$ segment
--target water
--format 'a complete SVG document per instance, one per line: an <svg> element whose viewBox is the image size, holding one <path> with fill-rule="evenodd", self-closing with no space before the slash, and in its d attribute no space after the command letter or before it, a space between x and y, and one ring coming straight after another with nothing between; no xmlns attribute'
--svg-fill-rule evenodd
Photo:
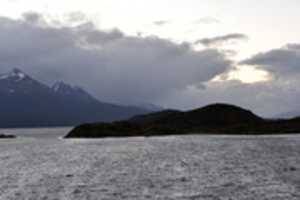
<svg viewBox="0 0 300 200"><path fill-rule="evenodd" d="M91 140L80 139L68 140L61 139L71 128L46 129L20 129L0 130L2 132L19 135L17 140L0 140L0 199L6 200L13 199L28 200L53 199L73 200L126 199L130 200L155 199L161 200L170 199L230 200L291 199L300 199L300 136L296 135L278 136L248 136L176 136L157 138L103 139Z"/></svg>
<svg viewBox="0 0 300 200"><path fill-rule="evenodd" d="M57 139L62 137L66 135L72 128L73 127L60 127L58 128L26 128L8 129L0 129L0 133L10 134L15 135L19 138L26 138L45 139Z"/></svg>

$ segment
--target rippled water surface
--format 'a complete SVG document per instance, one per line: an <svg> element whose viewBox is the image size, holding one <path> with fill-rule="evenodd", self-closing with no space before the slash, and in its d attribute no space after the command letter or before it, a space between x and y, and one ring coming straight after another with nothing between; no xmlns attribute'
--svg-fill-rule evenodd
<svg viewBox="0 0 300 200"><path fill-rule="evenodd" d="M295 135L281 136L263 136L259 137L251 136L246 137L230 136L177 136L157 138L142 138L90 140L64 140L59 138L68 132L71 128L60 128L56 129L30 129L0 130L2 132L19 135L18 139L12 140L0 140L0 199L6 200L15 199L26 200L45 199L82 200L86 199L93 200L115 200L122 199L135 200L149 199L166 200L170 199L221 200L257 200L264 199L281 200L300 199L300 136Z"/></svg>

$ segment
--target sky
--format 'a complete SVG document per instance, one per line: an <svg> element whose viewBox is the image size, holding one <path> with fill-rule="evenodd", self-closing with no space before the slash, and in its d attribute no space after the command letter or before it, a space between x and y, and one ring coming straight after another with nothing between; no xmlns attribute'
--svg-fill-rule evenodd
<svg viewBox="0 0 300 200"><path fill-rule="evenodd" d="M264 0L260 1L240 0L212 0L208 1L190 0L154 0L150 1L136 0L119 1L115 0L12 0L2 0L0 11L0 40L2 44L0 48L0 73L14 67L18 67L49 84L61 80L84 87L101 100L129 105L151 103L170 108L189 109L215 102L233 103L253 110L262 116L272 116L282 113L300 109L297 99L300 93L299 84L300 38L299 15L300 1L290 0L284 3L280 0Z"/></svg>

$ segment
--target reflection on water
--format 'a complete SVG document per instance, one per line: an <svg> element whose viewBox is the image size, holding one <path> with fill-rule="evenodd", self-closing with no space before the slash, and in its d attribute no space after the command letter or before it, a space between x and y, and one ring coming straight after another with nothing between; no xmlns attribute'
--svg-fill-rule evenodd
<svg viewBox="0 0 300 200"><path fill-rule="evenodd" d="M19 138L36 138L40 139L53 138L57 138L65 136L72 128L73 127L56 127L52 128L22 128L4 129L0 129L0 133L15 135Z"/></svg>

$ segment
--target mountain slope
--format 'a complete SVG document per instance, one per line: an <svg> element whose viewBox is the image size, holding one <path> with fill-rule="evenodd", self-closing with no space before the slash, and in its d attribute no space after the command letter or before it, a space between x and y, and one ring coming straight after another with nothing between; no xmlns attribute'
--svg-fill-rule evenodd
<svg viewBox="0 0 300 200"><path fill-rule="evenodd" d="M122 106L101 102L84 90L78 87L74 87L62 82L55 83L51 88L44 84L35 80L17 68L8 73L0 75L0 94L1 98L0 109L0 127L20 127L43 126L71 126L83 123L99 121L109 122L110 121L126 119L135 115L145 113L148 111L141 108Z"/></svg>
<svg viewBox="0 0 300 200"><path fill-rule="evenodd" d="M278 115L277 115L273 118L282 119L286 119L298 117L300 116L300 111L295 110L297 111L292 111L284 113L282 113Z"/></svg>

